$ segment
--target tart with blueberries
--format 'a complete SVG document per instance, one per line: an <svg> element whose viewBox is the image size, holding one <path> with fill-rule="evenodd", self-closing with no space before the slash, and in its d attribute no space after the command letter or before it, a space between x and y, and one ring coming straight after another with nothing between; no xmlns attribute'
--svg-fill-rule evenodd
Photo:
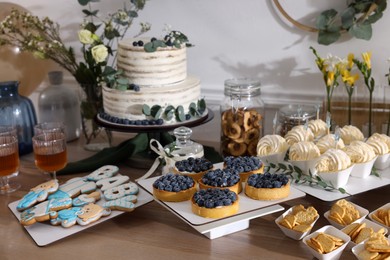
<svg viewBox="0 0 390 260"><path fill-rule="evenodd" d="M195 181L199 181L200 178L209 170L213 169L213 165L210 161L205 158L197 158L189 157L187 159L175 162L175 167L173 168L173 172L188 176L193 178Z"/></svg>
<svg viewBox="0 0 390 260"><path fill-rule="evenodd" d="M240 175L241 182L245 182L250 174L259 174L263 173L264 165L263 163L258 157L254 156L242 156L236 157L232 156L228 156L224 158L224 168L229 169Z"/></svg>
<svg viewBox="0 0 390 260"><path fill-rule="evenodd" d="M249 197L256 200L275 200L285 198L289 196L290 192L290 182L288 177L284 174L274 174L267 172L263 174L253 174L248 177L245 187L245 194Z"/></svg>
<svg viewBox="0 0 390 260"><path fill-rule="evenodd" d="M214 170L211 170L205 173L201 179L199 181L199 188L202 189L209 189L207 188L216 189L226 189L226 188L236 193L237 194L241 192L242 188L239 175L234 173L231 171L227 169L218 169Z"/></svg>
<svg viewBox="0 0 390 260"><path fill-rule="evenodd" d="M153 183L153 195L158 199L162 201L171 202L178 202L183 201L190 200L192 196L196 191L196 183L191 177L175 174L170 173L160 177Z"/></svg>
<svg viewBox="0 0 390 260"><path fill-rule="evenodd" d="M239 198L237 194L228 189L201 189L194 194L191 201L192 209L193 213L202 217L209 218L221 218L225 217L230 216L237 213L239 209Z"/></svg>

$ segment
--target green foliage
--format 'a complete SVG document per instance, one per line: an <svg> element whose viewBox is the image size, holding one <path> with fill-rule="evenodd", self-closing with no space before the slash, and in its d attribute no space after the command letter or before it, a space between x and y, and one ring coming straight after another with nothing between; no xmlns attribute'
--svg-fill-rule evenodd
<svg viewBox="0 0 390 260"><path fill-rule="evenodd" d="M387 0L357 0L351 2L346 9L342 11L339 16L337 10L331 9L327 10L321 13L316 22L316 27L318 30L318 43L325 45L329 45L339 40L342 32L346 31L353 37L358 38L356 39L370 40L372 36L372 24L378 21L383 16L383 12L387 6Z"/></svg>

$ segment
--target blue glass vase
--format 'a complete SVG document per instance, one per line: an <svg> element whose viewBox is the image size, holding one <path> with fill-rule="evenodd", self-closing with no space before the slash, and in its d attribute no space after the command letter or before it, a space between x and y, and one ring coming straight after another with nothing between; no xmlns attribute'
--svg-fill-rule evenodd
<svg viewBox="0 0 390 260"><path fill-rule="evenodd" d="M19 155L22 155L30 153L33 151L32 142L32 137L34 134L34 125L36 125L37 121L35 110L33 105L30 99L26 97L19 95L18 91L19 83L18 81L8 81L6 82L0 82L0 125L11 125L16 126L18 135L19 151Z"/></svg>

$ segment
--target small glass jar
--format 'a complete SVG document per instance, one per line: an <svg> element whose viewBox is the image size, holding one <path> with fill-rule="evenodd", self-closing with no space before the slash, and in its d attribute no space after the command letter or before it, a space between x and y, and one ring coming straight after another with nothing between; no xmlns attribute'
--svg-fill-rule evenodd
<svg viewBox="0 0 390 260"><path fill-rule="evenodd" d="M264 103L261 98L261 87L260 80L256 78L238 78L234 79L229 79L225 81L224 95L225 95L220 107L221 117L221 152L223 156L251 156L257 154L257 144L259 140L263 135L264 109Z"/></svg>
<svg viewBox="0 0 390 260"><path fill-rule="evenodd" d="M295 105L290 105L279 108L279 126L276 132L283 137L289 131L295 126L300 125L305 125L306 121L311 120L316 118L316 114L317 112L315 106Z"/></svg>

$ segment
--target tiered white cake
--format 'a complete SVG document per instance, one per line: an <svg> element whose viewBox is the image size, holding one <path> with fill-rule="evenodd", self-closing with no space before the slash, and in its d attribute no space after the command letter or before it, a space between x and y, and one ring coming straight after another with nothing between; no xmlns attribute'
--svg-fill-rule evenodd
<svg viewBox="0 0 390 260"><path fill-rule="evenodd" d="M196 77L187 75L186 45L183 43L179 45L173 46L158 47L155 51L151 52L145 51L144 44L151 42L151 39L143 38L127 39L118 43L118 55L117 68L123 70L124 74L132 84L139 86L139 91L130 90L124 91L117 90L106 87L103 88L103 100L105 113L119 118L123 118L131 120L143 120L149 118L141 111L144 105L151 107L155 105L161 106L163 111L168 106L178 107L182 106L185 114L189 113L189 107L191 103L197 103L200 98L200 80ZM169 123L176 122L175 116L169 120L164 119L165 123ZM142 41L142 46L132 43Z"/></svg>

